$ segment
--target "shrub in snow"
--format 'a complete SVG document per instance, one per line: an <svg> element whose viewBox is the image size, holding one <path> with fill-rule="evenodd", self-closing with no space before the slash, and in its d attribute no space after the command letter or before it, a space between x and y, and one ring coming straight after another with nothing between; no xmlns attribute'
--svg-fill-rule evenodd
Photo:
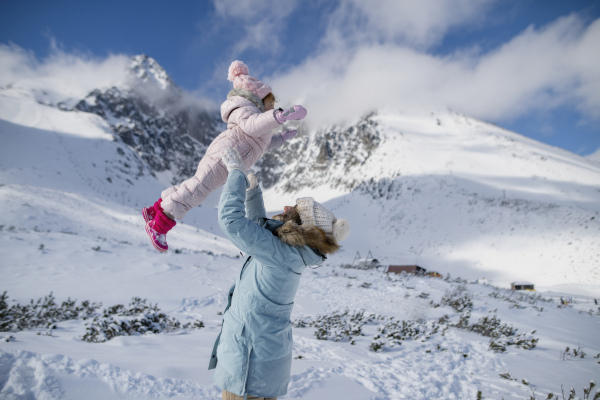
<svg viewBox="0 0 600 400"><path fill-rule="evenodd" d="M116 336L125 335L141 334L149 332L156 333L172 331L178 329L198 329L204 327L203 322L198 320L183 325L178 321L169 317L160 311L157 305L147 304L145 299L134 297L128 307L121 305L112 306L103 310L102 314L98 315L97 311L103 304L83 301L78 306L76 301L69 298L60 305L58 305L52 293L35 301L32 299L29 304L23 305L19 304L9 305L6 290L0 297L0 331L18 331L39 328L52 329L56 327L56 323L63 321L94 318L92 323L87 325L86 332L82 339L89 342L103 342ZM46 331L45 335L52 335L51 331ZM11 340L12 336L7 339Z"/></svg>
<svg viewBox="0 0 600 400"><path fill-rule="evenodd" d="M517 329L500 321L495 315L483 317L473 324L470 323L470 312L461 314L459 320L456 324L451 324L447 315L432 321L415 321L397 320L374 314L365 314L364 310L352 311L346 310L328 315L320 315L314 318L308 317L295 320L293 326L297 328L312 327L316 328L314 335L319 340L348 341L354 345L354 338L358 336L364 336L362 329L365 324L372 324L378 321L384 323L379 326L370 346L370 350L376 352L382 350L386 347L393 347L401 345L404 340L415 340L426 341L436 334L444 335L449 327L453 327L474 332L482 336L491 338L489 349L498 352L504 352L509 345L525 349L531 349L535 348L539 339L527 334L517 334ZM466 298L462 294L460 298ZM535 334L534 330L531 334Z"/></svg>
<svg viewBox="0 0 600 400"><path fill-rule="evenodd" d="M293 322L293 327L315 327L315 337L321 340L344 341L350 341L351 344L354 344L353 338L357 336L363 336L362 332L362 328L365 324L374 322L374 321L383 319L384 317L378 315L372 314L365 315L364 310L352 311L346 310L342 312L335 312L329 315L320 315L314 318L309 317L304 319L299 319Z"/></svg>
<svg viewBox="0 0 600 400"><path fill-rule="evenodd" d="M14 336L10 335L8 336L0 336L0 340L5 342L9 342L14 340Z"/></svg>
<svg viewBox="0 0 600 400"><path fill-rule="evenodd" d="M584 399L589 399L592 394L592 390L594 390L596 386L595 382L592 380L589 387L583 389L584 393ZM599 393L596 389L596 392L593 398L593 400L599 400L600 398L600 391Z"/></svg>
<svg viewBox="0 0 600 400"><path fill-rule="evenodd" d="M468 309L472 309L473 305L472 294L467 290L465 285L458 285L453 291L445 293L441 300L441 305L447 305L453 308L456 312L460 313Z"/></svg>
<svg viewBox="0 0 600 400"><path fill-rule="evenodd" d="M77 319L86 319L91 317L102 304L92 303L88 301L82 301L78 306L76 301L69 298L60 305L56 304L55 298L52 293L35 301L32 299L29 304L24 305L16 304L9 306L7 301L8 297L6 290L0 297L0 331L19 331L27 329L42 328L53 328L55 323L68 320Z"/></svg>
<svg viewBox="0 0 600 400"><path fill-rule="evenodd" d="M551 303L554 301L549 298L545 298L540 294L535 294L513 291L515 290L505 290L497 289L488 295L490 297L511 303L510 308L524 309L529 305L541 313L544 307L538 306L538 303L544 304L545 303Z"/></svg>
<svg viewBox="0 0 600 400"><path fill-rule="evenodd" d="M517 378L512 377L509 371L508 370L504 373L498 375L504 379L509 380L517 380Z"/></svg>
<svg viewBox="0 0 600 400"><path fill-rule="evenodd" d="M393 347L401 345L404 340L419 340L424 341L428 340L435 334L441 332L442 337L448 328L447 323L447 317L443 317L436 321L398 321L392 320L378 328L378 332L374 338L370 346L371 351L378 351L386 347Z"/></svg>
<svg viewBox="0 0 600 400"><path fill-rule="evenodd" d="M584 395L583 400L587 399L600 400L600 392L597 391L595 382L592 380L590 383L589 387L583 389ZM561 384L562 399L574 400L578 398L577 397L575 389L571 388L568 398L565 398L564 390ZM548 400L559 399L559 395L554 395L551 391L546 399ZM595 394L591 393L595 390ZM594 397L589 397L592 396Z"/></svg>
<svg viewBox="0 0 600 400"><path fill-rule="evenodd" d="M561 354L560 359L563 361L567 360L571 360L574 358L579 358L583 359L587 355L579 345L575 350L575 348L571 349L571 348L567 346L565 350L560 352L562 353Z"/></svg>
<svg viewBox="0 0 600 400"><path fill-rule="evenodd" d="M503 323L495 316L490 317L486 316L479 319L477 323L470 325L467 322L465 325L463 317L460 322L462 326L454 325L456 327L477 333L483 336L493 338L490 342L489 348L494 351L499 352L505 352L507 346L513 346L525 349L531 349L535 348L539 339L525 334L517 334L517 329L509 325ZM533 330L532 334L536 334Z"/></svg>
<svg viewBox="0 0 600 400"><path fill-rule="evenodd" d="M539 339L533 337L525 334L517 334L517 329L509 325L503 323L495 315L491 317L487 316L481 318L474 324L470 323L471 314L468 312L460 315L458 322L450 326L477 333L482 336L493 338L490 342L489 348L494 351L499 352L505 352L507 346L513 346L525 349L531 349L535 348ZM535 334L534 330L531 334Z"/></svg>
<svg viewBox="0 0 600 400"><path fill-rule="evenodd" d="M157 305L147 304L145 299L134 297L127 308L121 304L113 306L103 310L103 315L94 317L93 321L86 325L86 332L81 339L88 342L97 343L105 342L115 337L119 336L140 335L148 333L158 333L171 332L180 329L198 329L204 327L203 322L198 320L192 323L188 323L183 325L177 320L169 317L159 309Z"/></svg>
<svg viewBox="0 0 600 400"><path fill-rule="evenodd" d="M479 334L483 336L496 338L503 336L512 336L516 334L516 329L506 324L502 324L500 320L495 316L490 317L486 316L482 318L476 323L470 326L469 329L471 331Z"/></svg>

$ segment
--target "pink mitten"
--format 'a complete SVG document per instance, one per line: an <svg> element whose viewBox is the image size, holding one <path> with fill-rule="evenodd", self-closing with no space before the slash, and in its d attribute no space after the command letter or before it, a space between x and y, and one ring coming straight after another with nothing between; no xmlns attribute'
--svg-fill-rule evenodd
<svg viewBox="0 0 600 400"><path fill-rule="evenodd" d="M306 117L307 113L306 109L300 105L296 105L286 110L279 109L274 112L275 119L281 124L289 120L300 120Z"/></svg>
<svg viewBox="0 0 600 400"><path fill-rule="evenodd" d="M284 142L292 138L297 134L297 130L286 130L288 131L284 131L280 134Z"/></svg>

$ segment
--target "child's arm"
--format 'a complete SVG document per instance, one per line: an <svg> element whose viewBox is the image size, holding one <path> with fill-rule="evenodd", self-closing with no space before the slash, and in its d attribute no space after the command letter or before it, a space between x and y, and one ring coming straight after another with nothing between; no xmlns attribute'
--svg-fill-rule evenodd
<svg viewBox="0 0 600 400"><path fill-rule="evenodd" d="M273 110L262 113L256 113L256 109L252 107L241 107L231 112L229 119L229 123L232 123L238 126L247 134L251 136L260 136L281 125L275 118Z"/></svg>
<svg viewBox="0 0 600 400"><path fill-rule="evenodd" d="M232 111L229 118L229 122L237 125L247 134L251 136L260 136L289 120L298 120L302 119L306 116L307 112L302 106L296 105L287 110L279 109L262 113L256 113L254 107L242 107Z"/></svg>
<svg viewBox="0 0 600 400"><path fill-rule="evenodd" d="M296 135L297 134L297 130L289 130L287 131L279 132L273 135L268 149L267 150L267 151L275 149L281 146L286 141L290 139Z"/></svg>

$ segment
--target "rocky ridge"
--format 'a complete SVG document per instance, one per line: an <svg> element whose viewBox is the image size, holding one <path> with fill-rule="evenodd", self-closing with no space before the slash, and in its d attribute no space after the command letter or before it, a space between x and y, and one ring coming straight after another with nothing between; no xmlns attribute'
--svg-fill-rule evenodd
<svg viewBox="0 0 600 400"><path fill-rule="evenodd" d="M164 185L175 184L193 175L197 165L210 143L222 129L223 125L216 111L204 108L199 102L192 99L179 88L156 61L142 54L132 58L130 84L126 87L114 87L94 90L76 104L72 109L97 114L108 123L117 138L135 151L142 160L146 162L153 172L160 175Z"/></svg>

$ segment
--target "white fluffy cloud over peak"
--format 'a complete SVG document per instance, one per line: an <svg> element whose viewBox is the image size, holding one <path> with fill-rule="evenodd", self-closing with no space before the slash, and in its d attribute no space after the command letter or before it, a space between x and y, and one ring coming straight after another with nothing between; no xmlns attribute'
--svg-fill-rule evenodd
<svg viewBox="0 0 600 400"><path fill-rule="evenodd" d="M213 0L213 4L215 8L217 15L225 21L225 24L235 24L243 27L245 34L237 38L232 50L233 54L239 54L250 49L269 49L274 52L279 49L278 35L285 28L284 21L295 9L298 4L296 0L285 1L273 0Z"/></svg>
<svg viewBox="0 0 600 400"><path fill-rule="evenodd" d="M278 15L282 18L286 17L293 11L296 6L297 1L263 0L213 0L213 4L218 15L225 17L231 17L243 20L250 21L257 19L262 19L267 16L271 17Z"/></svg>
<svg viewBox="0 0 600 400"><path fill-rule="evenodd" d="M347 41L354 41L358 43L400 42L420 48L426 48L439 42L450 29L462 26L474 25L483 23L485 13L497 0L376 0L372 1L356 0L341 1L338 8L330 17L330 28L328 34L335 41L339 34Z"/></svg>
<svg viewBox="0 0 600 400"><path fill-rule="evenodd" d="M388 107L403 108L416 107L429 109L448 107L475 117L495 121L517 117L533 110L550 110L563 104L574 104L588 118L599 118L600 90L600 63L597 46L600 41L600 19L587 25L576 15L561 18L541 29L529 28L502 46L487 54L481 54L471 51L461 51L449 56L436 56L410 46L390 44L366 44L344 47L338 42L333 46L323 48L321 52L294 68L272 78L273 86L281 99L303 102L311 112L311 119L317 124L335 122L353 115L360 115L374 109Z"/></svg>
<svg viewBox="0 0 600 400"><path fill-rule="evenodd" d="M17 46L0 44L0 86L5 87L28 88L34 88L47 93L50 96L56 93L62 101L66 97L80 98L85 97L92 89L108 87L125 83L129 77L129 65L131 61L128 56L120 55L113 55L102 59L98 59L84 55L67 53L53 45L50 55L42 60L38 60L33 53Z"/></svg>

